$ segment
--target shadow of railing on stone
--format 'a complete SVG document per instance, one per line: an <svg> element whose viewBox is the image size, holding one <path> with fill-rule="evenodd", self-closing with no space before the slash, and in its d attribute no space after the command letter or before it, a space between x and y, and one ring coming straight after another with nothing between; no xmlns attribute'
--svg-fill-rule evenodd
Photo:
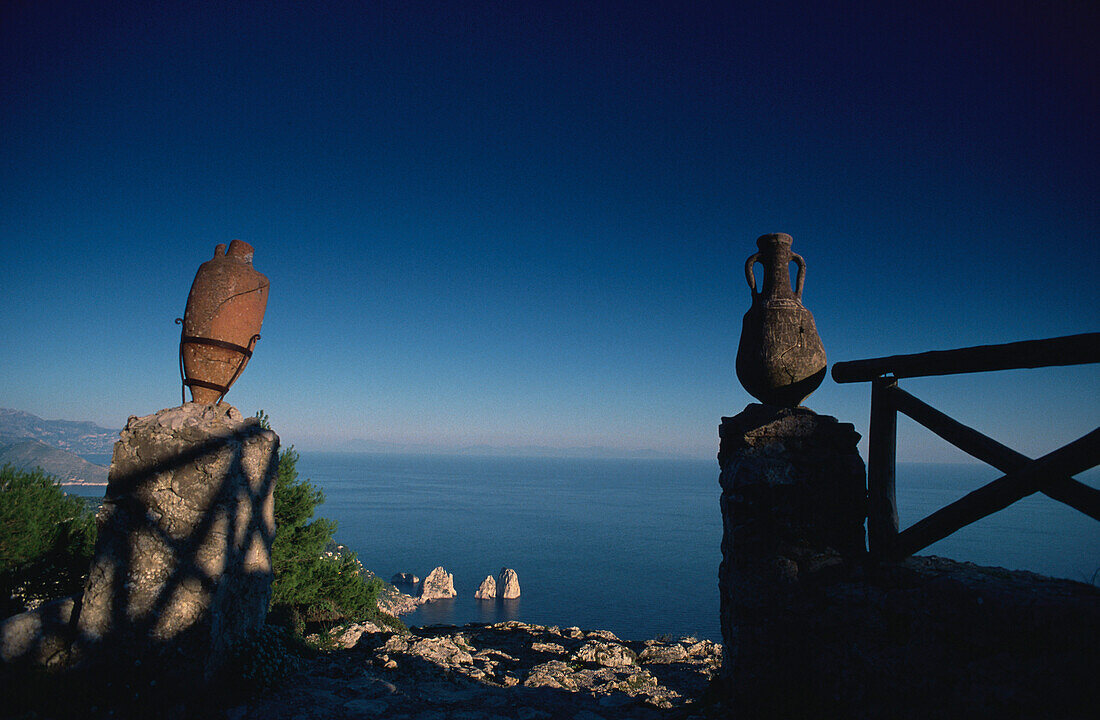
<svg viewBox="0 0 1100 720"><path fill-rule="evenodd" d="M119 462L118 447L98 520L99 537L83 595L78 598L67 627L71 664L64 682L56 683L68 697L24 697L14 704L34 709L44 707L60 717L94 714L82 700L118 714L147 714L153 706L175 705L214 683L233 641L262 624L270 594L270 548L274 538L272 494L276 477L278 437L252 422L236 429L197 440L184 451L158 456L157 448L135 447L136 462ZM42 683L20 686L27 669L7 667L8 691L42 693ZM258 441L271 444L264 459L244 458L245 447ZM29 648L28 657L42 650Z"/></svg>

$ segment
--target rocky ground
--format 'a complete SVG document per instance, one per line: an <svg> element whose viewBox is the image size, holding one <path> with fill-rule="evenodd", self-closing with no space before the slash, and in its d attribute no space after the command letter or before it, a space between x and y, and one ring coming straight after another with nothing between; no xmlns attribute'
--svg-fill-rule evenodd
<svg viewBox="0 0 1100 720"><path fill-rule="evenodd" d="M608 631L585 632L577 628L542 627L513 621L499 624L417 628L405 633L391 633L371 625L359 625L333 632L334 649L306 661L296 677L288 678L261 697L227 710L227 720L338 720L348 718L437 719L596 720L703 717L702 706L693 702L703 696L721 663L721 646L710 641L687 638L675 641L624 642Z"/></svg>

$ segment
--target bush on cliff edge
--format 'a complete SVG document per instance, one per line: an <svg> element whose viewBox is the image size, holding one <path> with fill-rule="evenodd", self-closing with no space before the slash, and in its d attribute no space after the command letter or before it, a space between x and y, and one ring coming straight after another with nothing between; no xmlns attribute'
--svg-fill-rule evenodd
<svg viewBox="0 0 1100 720"><path fill-rule="evenodd" d="M376 603L382 584L376 577L366 581L359 572L363 568L353 552L326 552L336 528L336 522L324 518L312 519L316 508L325 501L323 492L307 480L299 480L296 465L299 455L291 447L280 452L277 478L274 492L276 531L272 552L274 579L272 587L272 609L278 615L291 618L295 626L305 621L346 619L356 621L380 619Z"/></svg>
<svg viewBox="0 0 1100 720"><path fill-rule="evenodd" d="M42 601L66 596L80 591L93 554L96 538L95 518L80 498L66 495L55 479L40 470L28 471L5 465L0 470L0 618L21 612Z"/></svg>

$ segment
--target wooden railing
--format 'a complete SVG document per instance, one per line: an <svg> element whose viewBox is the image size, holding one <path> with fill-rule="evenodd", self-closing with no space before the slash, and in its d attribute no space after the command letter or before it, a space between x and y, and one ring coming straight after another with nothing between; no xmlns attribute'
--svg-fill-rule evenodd
<svg viewBox="0 0 1100 720"><path fill-rule="evenodd" d="M1038 491L1100 521L1100 491L1075 480L1072 476L1100 464L1100 427L1057 450L1034 460L960 423L899 388L898 378L1070 365L1100 362L1100 332L1056 338L835 363L831 375L837 383L870 382L872 386L867 471L868 493L868 539L871 554L884 559L900 559L913 554L968 525ZM899 411L955 446L1006 474L974 491L899 532L895 491L896 423Z"/></svg>

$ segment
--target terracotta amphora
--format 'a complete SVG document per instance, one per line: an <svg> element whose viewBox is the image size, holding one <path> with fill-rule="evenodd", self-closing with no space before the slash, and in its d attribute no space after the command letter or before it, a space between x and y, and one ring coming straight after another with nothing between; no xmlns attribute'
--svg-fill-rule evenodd
<svg viewBox="0 0 1100 720"><path fill-rule="evenodd" d="M200 403L219 403L247 364L258 339L267 304L269 280L252 267L253 247L239 240L233 240L227 249L223 243L216 246L213 258L200 266L189 293L184 317L176 321L182 324L180 346L180 366L183 385L190 388L193 401Z"/></svg>
<svg viewBox="0 0 1100 720"><path fill-rule="evenodd" d="M806 266L802 257L791 252L792 237L784 233L762 235L756 240L759 251L747 259L745 267L746 278L751 291L752 305L745 315L736 361L737 377L748 392L765 404L795 408L818 387L824 378L826 367L826 356L811 313L801 303ZM763 286L761 292L757 291L753 268L758 261L764 266ZM796 285L792 291L788 267L792 259L798 266Z"/></svg>

